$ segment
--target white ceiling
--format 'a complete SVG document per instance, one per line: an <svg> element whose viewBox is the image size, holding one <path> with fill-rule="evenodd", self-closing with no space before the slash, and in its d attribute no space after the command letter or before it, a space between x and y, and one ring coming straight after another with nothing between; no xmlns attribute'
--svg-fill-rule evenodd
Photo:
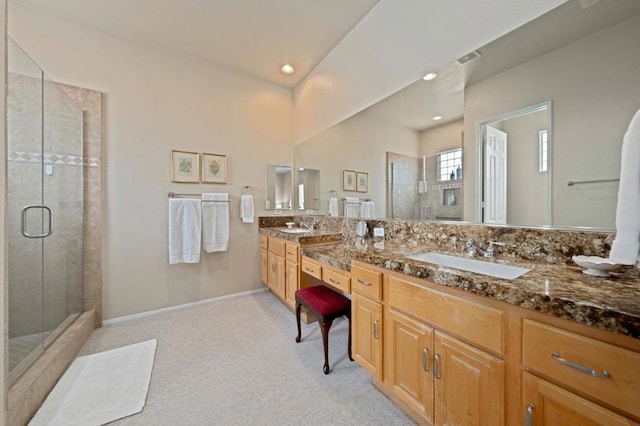
<svg viewBox="0 0 640 426"><path fill-rule="evenodd" d="M479 58L461 66L454 62L440 71L437 79L427 82L420 80L363 111L373 119L379 120L420 131L462 118L464 107L464 87L490 77L496 74L528 61L635 16L640 13L640 0L601 0L596 2L584 0L571 0L477 50L482 54ZM440 122L431 120L434 115L444 116Z"/></svg>
<svg viewBox="0 0 640 426"><path fill-rule="evenodd" d="M296 86L380 0L144 0L10 0L9 8L12 2L27 4L66 19L134 41L199 58L285 87ZM297 69L294 74L287 76L280 72L280 66L288 60Z"/></svg>

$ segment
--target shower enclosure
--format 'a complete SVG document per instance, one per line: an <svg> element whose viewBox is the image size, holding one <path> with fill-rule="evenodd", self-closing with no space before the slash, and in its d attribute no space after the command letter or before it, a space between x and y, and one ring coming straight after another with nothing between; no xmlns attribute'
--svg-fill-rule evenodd
<svg viewBox="0 0 640 426"><path fill-rule="evenodd" d="M12 384L60 333L83 311L83 111L65 93L62 87L46 77L43 71L12 39L8 41L8 78L7 119L8 146L7 167L8 174L7 205L8 209L9 347L9 379Z"/></svg>

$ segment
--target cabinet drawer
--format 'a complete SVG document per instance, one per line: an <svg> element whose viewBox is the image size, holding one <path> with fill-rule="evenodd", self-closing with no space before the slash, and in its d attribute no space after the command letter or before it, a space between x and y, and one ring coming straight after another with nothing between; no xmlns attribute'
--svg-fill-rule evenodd
<svg viewBox="0 0 640 426"><path fill-rule="evenodd" d="M323 267L322 272L322 280L326 283L345 293L350 293L350 277L336 271Z"/></svg>
<svg viewBox="0 0 640 426"><path fill-rule="evenodd" d="M523 323L523 363L526 368L540 373L567 386L634 415L640 418L640 406L637 399L640 394L640 354L548 325L525 319ZM601 377L606 370L609 377Z"/></svg>
<svg viewBox="0 0 640 426"><path fill-rule="evenodd" d="M364 295L378 300L382 300L382 273L375 271L356 265L352 265L351 274L353 285L351 290Z"/></svg>
<svg viewBox="0 0 640 426"><path fill-rule="evenodd" d="M283 257L285 256L285 241L273 238L269 238L268 245L268 250L278 256Z"/></svg>
<svg viewBox="0 0 640 426"><path fill-rule="evenodd" d="M260 244L261 248L267 250L268 248L268 236L264 235L260 235Z"/></svg>
<svg viewBox="0 0 640 426"><path fill-rule="evenodd" d="M314 277L320 280L322 279L322 266L318 263L306 257L303 257L301 263L301 272L305 273Z"/></svg>
<svg viewBox="0 0 640 426"><path fill-rule="evenodd" d="M286 257L287 261L291 262L298 263L298 253L299 249L297 245L290 243L286 243Z"/></svg>
<svg viewBox="0 0 640 426"><path fill-rule="evenodd" d="M440 329L454 334L478 346L483 347L498 354L504 354L505 313L497 309L424 287L390 275L387 299L389 306L412 315Z"/></svg>

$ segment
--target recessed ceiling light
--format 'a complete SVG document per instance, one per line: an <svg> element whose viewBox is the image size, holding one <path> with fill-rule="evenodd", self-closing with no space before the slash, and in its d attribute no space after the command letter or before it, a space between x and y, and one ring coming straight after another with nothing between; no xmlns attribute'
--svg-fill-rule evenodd
<svg viewBox="0 0 640 426"><path fill-rule="evenodd" d="M428 81L435 79L437 77L437 73L435 72L428 72L423 78L423 80Z"/></svg>
<svg viewBox="0 0 640 426"><path fill-rule="evenodd" d="M281 68L281 72L285 74L291 74L295 71L294 67L287 63L288 64L284 64Z"/></svg>
<svg viewBox="0 0 640 426"><path fill-rule="evenodd" d="M431 119L438 121L436 120L441 120L443 117L439 115L437 116L435 116Z"/></svg>

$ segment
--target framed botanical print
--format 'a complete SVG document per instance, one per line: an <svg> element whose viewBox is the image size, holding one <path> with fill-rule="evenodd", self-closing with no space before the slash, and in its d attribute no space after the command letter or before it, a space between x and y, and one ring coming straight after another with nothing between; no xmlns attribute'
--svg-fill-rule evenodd
<svg viewBox="0 0 640 426"><path fill-rule="evenodd" d="M226 155L203 153L202 156L203 165L202 170L202 183L227 183L227 159Z"/></svg>
<svg viewBox="0 0 640 426"><path fill-rule="evenodd" d="M343 190L346 191L355 191L356 189L356 171L347 170L343 170Z"/></svg>
<svg viewBox="0 0 640 426"><path fill-rule="evenodd" d="M368 173L361 172L357 172L356 187L356 191L359 192L368 192Z"/></svg>
<svg viewBox="0 0 640 426"><path fill-rule="evenodd" d="M171 179L173 182L186 183L199 183L200 173L199 153L186 151L172 150L171 153Z"/></svg>

